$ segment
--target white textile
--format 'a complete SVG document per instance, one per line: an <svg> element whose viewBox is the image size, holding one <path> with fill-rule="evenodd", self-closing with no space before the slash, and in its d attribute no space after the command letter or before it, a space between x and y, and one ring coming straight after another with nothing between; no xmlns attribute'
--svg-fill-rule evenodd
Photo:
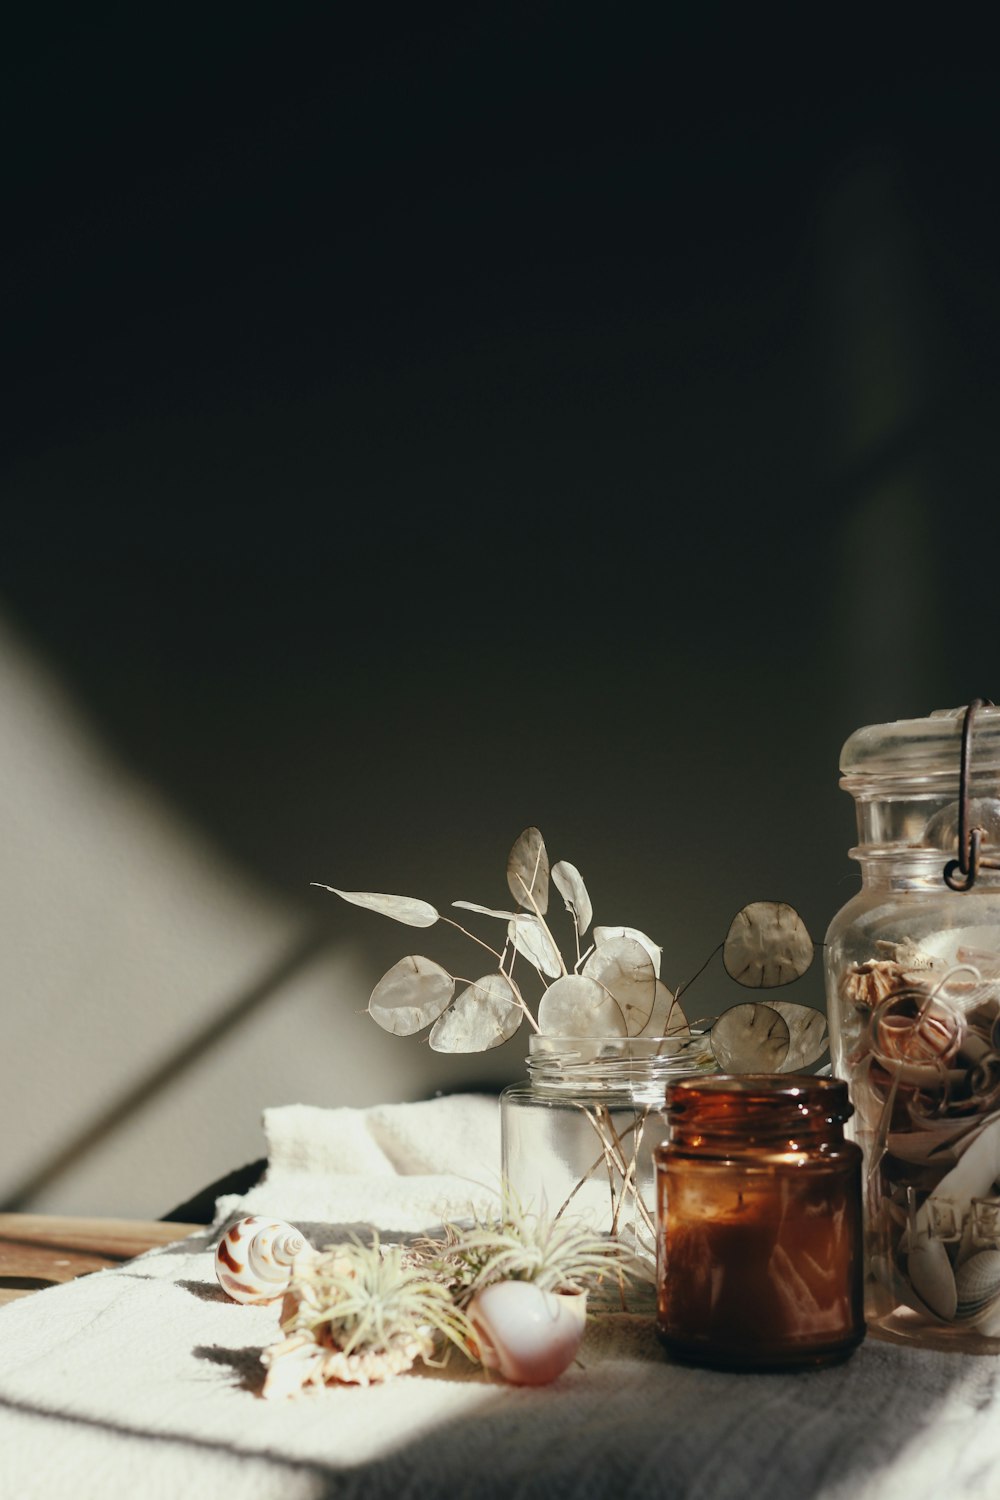
<svg viewBox="0 0 1000 1500"><path fill-rule="evenodd" d="M4 1500L217 1500L223 1493L246 1500L380 1500L384 1497L543 1497L547 1500L672 1500L758 1500L985 1500L1000 1493L1000 1366L995 1359L903 1349L869 1339L846 1365L823 1371L776 1375L734 1375L670 1365L659 1349L651 1321L637 1316L601 1318L585 1337L581 1362L548 1388L519 1390L491 1380L456 1358L444 1372L420 1369L381 1387L325 1389L286 1402L261 1401L259 1351L277 1336L277 1309L234 1305L216 1288L211 1230L125 1265L18 1301L0 1310L0 1497ZM371 1225L389 1238L456 1216L497 1184L496 1102L470 1096L364 1111L293 1108L268 1111L269 1168L265 1180L243 1198L220 1200L219 1223L256 1211L298 1222L321 1244L346 1226Z"/></svg>

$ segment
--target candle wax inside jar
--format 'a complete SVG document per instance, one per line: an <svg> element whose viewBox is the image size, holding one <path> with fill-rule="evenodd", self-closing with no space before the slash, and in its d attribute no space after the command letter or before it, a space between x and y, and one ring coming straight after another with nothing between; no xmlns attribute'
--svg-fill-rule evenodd
<svg viewBox="0 0 1000 1500"><path fill-rule="evenodd" d="M671 1338L694 1345L706 1343L720 1348L766 1350L840 1338L856 1324L856 1216L836 1174L804 1182L777 1175L707 1171L665 1175L660 1187L668 1199L661 1214L661 1325Z"/></svg>

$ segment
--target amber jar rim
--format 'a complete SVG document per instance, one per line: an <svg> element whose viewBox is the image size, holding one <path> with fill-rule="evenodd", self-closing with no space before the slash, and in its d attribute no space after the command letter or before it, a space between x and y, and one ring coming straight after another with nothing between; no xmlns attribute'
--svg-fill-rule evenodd
<svg viewBox="0 0 1000 1500"><path fill-rule="evenodd" d="M842 1100L845 1106L850 1106L846 1081L839 1078L806 1074L741 1073L737 1074L716 1073L695 1078L680 1079L668 1085L668 1099L690 1093L740 1096L746 1099L777 1100L786 1099L793 1102L822 1102L832 1104Z"/></svg>
<svg viewBox="0 0 1000 1500"><path fill-rule="evenodd" d="M714 1136L744 1135L749 1139L777 1138L794 1126L794 1132L834 1129L838 1134L842 1125L854 1112L844 1079L805 1074L719 1074L676 1081L667 1085L665 1105L673 1139L694 1131Z"/></svg>

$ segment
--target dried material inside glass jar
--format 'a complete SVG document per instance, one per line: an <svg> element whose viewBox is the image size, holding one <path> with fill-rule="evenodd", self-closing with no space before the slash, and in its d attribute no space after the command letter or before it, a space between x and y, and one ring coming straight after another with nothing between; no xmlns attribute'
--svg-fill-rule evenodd
<svg viewBox="0 0 1000 1500"><path fill-rule="evenodd" d="M987 1336L1000 1334L1000 1056L1000 984L969 961L948 968L931 961L922 969L896 967L883 981L896 986L871 1003L854 999L858 1020L850 1057L860 1134L868 1148L867 1185L872 1271L889 1298L934 1323L959 1326L959 1331ZM846 969L842 982L845 997L858 995L859 964ZM1000 969L1000 955L986 955L988 965Z"/></svg>

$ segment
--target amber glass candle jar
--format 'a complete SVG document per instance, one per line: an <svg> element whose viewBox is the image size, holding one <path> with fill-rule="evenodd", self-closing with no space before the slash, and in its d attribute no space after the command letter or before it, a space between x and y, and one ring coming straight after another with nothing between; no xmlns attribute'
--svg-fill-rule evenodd
<svg viewBox="0 0 1000 1500"><path fill-rule="evenodd" d="M658 1246L658 1331L670 1355L683 1360L728 1368L785 1368L833 1363L847 1357L864 1337L861 1150L843 1137L843 1124L852 1112L843 1081L806 1075L719 1075L676 1082L667 1087L668 1138L656 1151Z"/></svg>

